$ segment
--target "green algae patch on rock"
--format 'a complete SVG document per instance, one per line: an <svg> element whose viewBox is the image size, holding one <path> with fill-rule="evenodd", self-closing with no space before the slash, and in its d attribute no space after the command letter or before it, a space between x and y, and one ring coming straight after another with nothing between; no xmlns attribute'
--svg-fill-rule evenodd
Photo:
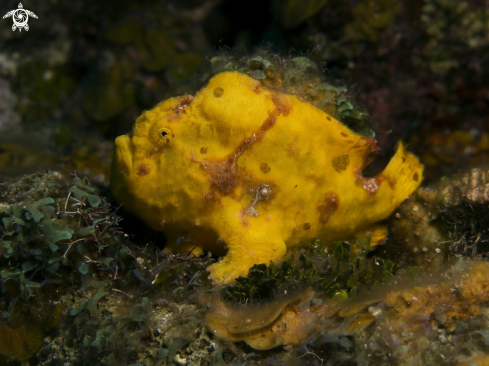
<svg viewBox="0 0 489 366"><path fill-rule="evenodd" d="M272 300L276 294L293 291L310 286L316 291L323 293L328 297L339 301L346 300L364 290L383 283L387 283L392 277L393 262L378 257L366 258L370 250L370 239L358 238L353 249L349 243L335 242L332 249L327 248L326 244L320 240L314 239L308 241L306 245L300 246L300 252L291 254L286 260L279 264L271 262L269 266L262 264L253 266L246 277L242 276L237 278L235 283L224 285L221 290L221 297L229 303L243 303Z"/></svg>
<svg viewBox="0 0 489 366"><path fill-rule="evenodd" d="M98 191L89 185L87 181L69 178L57 172L47 172L23 176L18 182L2 183L4 203L0 204L0 284L6 306L13 309L6 318L11 319L15 314L15 304L26 302L32 303L51 295L55 301L68 288L79 281L79 275L71 269L90 263L95 263L93 267L117 270L112 262L116 262L120 266L124 266L124 261L119 255L121 242L117 237L116 225L119 219L113 212L108 203L100 197Z"/></svg>

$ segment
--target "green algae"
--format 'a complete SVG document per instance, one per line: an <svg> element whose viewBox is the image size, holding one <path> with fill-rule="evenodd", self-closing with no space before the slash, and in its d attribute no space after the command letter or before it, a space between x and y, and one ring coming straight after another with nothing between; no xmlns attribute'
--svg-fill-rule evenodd
<svg viewBox="0 0 489 366"><path fill-rule="evenodd" d="M35 199L30 200L28 195L22 194L23 202L4 205L1 215L0 233L1 237L0 258L1 287L7 295L6 300L15 302L18 297L23 300L39 295L44 285L53 281L65 283L69 276L73 275L69 268L78 268L91 262L109 268L116 259L122 265L122 260L117 254L117 239L112 235L117 234L116 226L120 218L114 214L108 203L97 194L96 190L85 181L75 178L70 185L61 181L62 177L59 173L47 173L43 175L31 175L28 179L32 185L30 191ZM26 184L27 178L23 177L19 182L6 187L6 191L18 195L19 188ZM46 194L53 193L53 197L38 198L37 184L41 187ZM85 273L82 269L80 274L88 274L88 267Z"/></svg>
<svg viewBox="0 0 489 366"><path fill-rule="evenodd" d="M73 193L76 199L80 201L86 197L89 204L93 207L99 206L102 202L101 198L98 195L94 194L95 190L94 188L90 186L85 182L81 180L77 180L74 187L70 187L69 192Z"/></svg>
<svg viewBox="0 0 489 366"><path fill-rule="evenodd" d="M25 208L28 212L30 216L26 213L26 217L29 221L31 218L35 221L33 222L39 222L44 216L45 218L45 214L41 212L38 208L41 206L49 204L53 204L55 202L53 198L49 197L45 198L28 204Z"/></svg>
<svg viewBox="0 0 489 366"><path fill-rule="evenodd" d="M364 290L387 283L391 278L394 264L390 261L375 257L367 258L367 254L370 250L370 239L356 239L356 250L352 250L349 242L335 242L332 249L328 249L323 242L317 239L312 239L297 253L291 254L283 263L258 264L253 266L246 277L238 277L235 284L223 286L221 293L224 299L233 302L241 302L269 300L277 293L311 286L315 291L324 292L328 298L338 301L344 301Z"/></svg>

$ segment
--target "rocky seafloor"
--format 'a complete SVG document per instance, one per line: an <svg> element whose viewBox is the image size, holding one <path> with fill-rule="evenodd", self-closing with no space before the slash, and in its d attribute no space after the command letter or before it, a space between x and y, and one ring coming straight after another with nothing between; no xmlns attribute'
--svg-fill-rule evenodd
<svg viewBox="0 0 489 366"><path fill-rule="evenodd" d="M1 225L1 320L0 359L4 364L45 365L227 365L262 364L293 365L340 364L363 365L417 365L438 363L449 365L485 365L488 345L489 266L485 259L487 248L488 168L474 169L420 189L396 211L389 223L392 234L387 243L371 251L368 239L359 239L356 243L338 242L330 249L314 238L289 254L287 261L274 265L256 265L234 284L216 287L209 281L206 267L217 259L211 254L196 258L191 252L178 255L163 251L162 238L158 233L143 233L137 219L119 213L87 179L54 171L46 171L25 175L18 180L2 184Z"/></svg>

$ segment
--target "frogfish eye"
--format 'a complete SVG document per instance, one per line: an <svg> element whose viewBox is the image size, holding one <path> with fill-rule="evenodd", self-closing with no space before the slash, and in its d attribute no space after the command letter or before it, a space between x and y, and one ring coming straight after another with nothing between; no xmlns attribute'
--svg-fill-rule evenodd
<svg viewBox="0 0 489 366"><path fill-rule="evenodd" d="M168 127L159 125L155 125L151 130L150 134L150 138L155 144L160 145L165 145L169 144L174 136L171 129Z"/></svg>

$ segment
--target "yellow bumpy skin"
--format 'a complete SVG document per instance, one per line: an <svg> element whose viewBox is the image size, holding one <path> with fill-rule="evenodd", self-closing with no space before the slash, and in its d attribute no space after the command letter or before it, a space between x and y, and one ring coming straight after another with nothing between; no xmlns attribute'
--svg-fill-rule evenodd
<svg viewBox="0 0 489 366"><path fill-rule="evenodd" d="M385 227L376 223L384 219L421 184L423 167L416 157L406 151L402 142L384 172L372 178L364 178L361 173L378 149L373 139L357 134L335 119L296 96L278 93L262 87L259 82L244 74L236 72L225 72L215 75L194 98L189 95L169 99L157 105L153 110L144 112L136 121L132 134L118 137L111 175L111 186L116 199L156 230L162 231L167 235L168 248L174 252L194 249L194 253L202 253L203 249L219 254L226 254L223 260L209 267L213 281L228 282L240 275L246 275L249 268L258 263L281 262L288 248L313 237L318 237L329 243L372 234L372 245L380 243L387 236Z"/></svg>

